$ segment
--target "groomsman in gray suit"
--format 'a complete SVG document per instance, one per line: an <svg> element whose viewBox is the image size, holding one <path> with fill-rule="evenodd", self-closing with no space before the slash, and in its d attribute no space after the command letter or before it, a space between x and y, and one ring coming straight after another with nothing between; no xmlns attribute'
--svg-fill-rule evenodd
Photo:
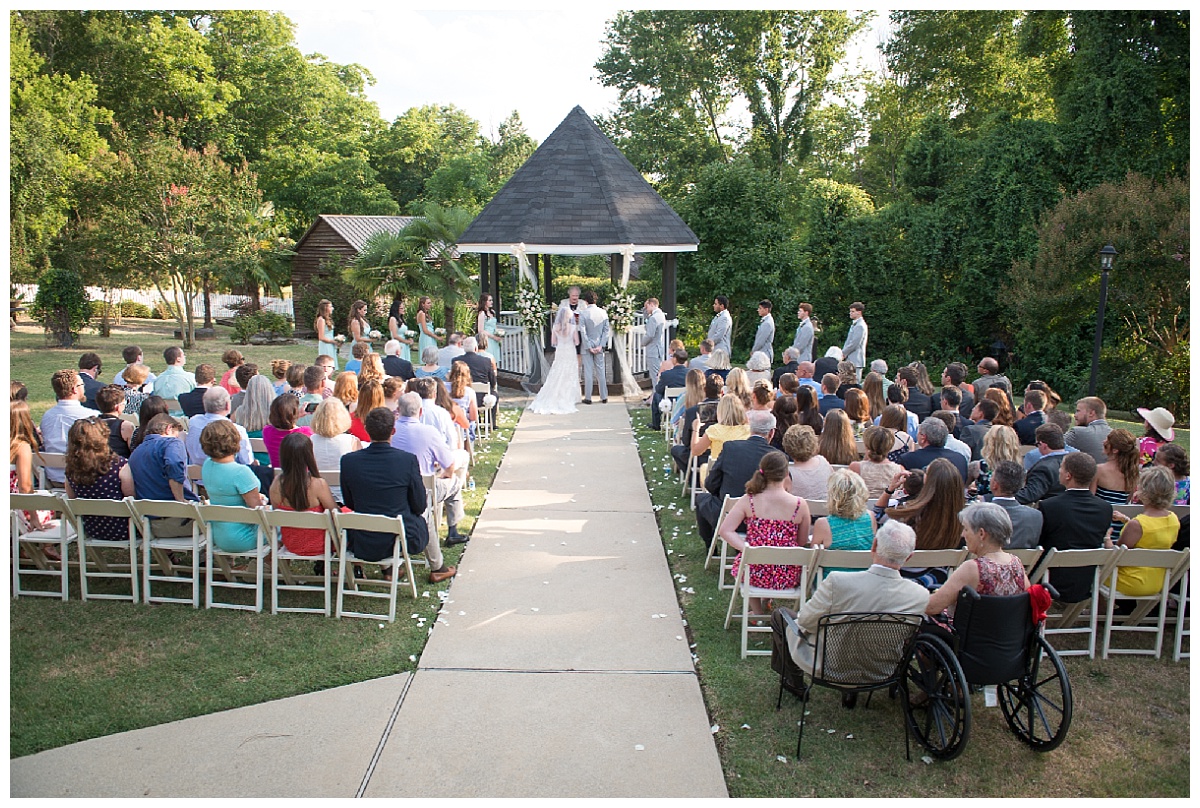
<svg viewBox="0 0 1200 808"><path fill-rule="evenodd" d="M773 341L775 333L775 326L772 314L772 302L764 298L758 305L758 313L761 319L755 338L751 353L760 352L764 353L769 361L773 362Z"/></svg>
<svg viewBox="0 0 1200 808"><path fill-rule="evenodd" d="M867 324L863 318L864 304L857 301L850 304L849 313L852 322L842 351L844 361L854 363L856 370L856 378L859 383L862 379L862 372L865 365L865 359L868 333Z"/></svg>
<svg viewBox="0 0 1200 808"><path fill-rule="evenodd" d="M644 306L645 320L645 335L641 338L641 343L645 350L645 358L652 389L657 385L660 367L664 359L664 346L665 316L658 306L657 298L652 297L647 299Z"/></svg>
<svg viewBox="0 0 1200 808"><path fill-rule="evenodd" d="M731 354L732 318L728 311L728 300L727 296L719 295L714 300L713 308L715 315L709 327L707 338L713 345L713 350L721 349L725 351L727 356Z"/></svg>
<svg viewBox="0 0 1200 808"><path fill-rule="evenodd" d="M814 328L811 320L812 304L805 302L800 302L797 313L800 322L795 334L793 346L797 351L798 357L797 362L811 362L814 339Z"/></svg>
<svg viewBox="0 0 1200 808"><path fill-rule="evenodd" d="M581 338L584 379L584 391L583 404L592 404L591 392L593 387L593 375L597 380L602 404L608 402L604 352L610 337L610 329L608 316L605 310L596 304L596 296L590 289L582 295L587 309L579 316L584 332Z"/></svg>

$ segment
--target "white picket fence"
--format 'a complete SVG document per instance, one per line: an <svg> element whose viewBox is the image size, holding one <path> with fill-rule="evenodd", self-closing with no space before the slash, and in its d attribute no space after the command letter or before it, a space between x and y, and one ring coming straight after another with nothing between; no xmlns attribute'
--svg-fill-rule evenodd
<svg viewBox="0 0 1200 808"><path fill-rule="evenodd" d="M498 318L500 328L506 333L501 342L500 370L520 375L528 375L530 371L529 341L519 315L516 311L502 311ZM640 339L631 339L626 354L626 363L634 375L647 372L645 349L640 343ZM638 311L634 316L634 324L631 329L631 334L637 335L644 334L644 314ZM664 332L663 356L666 356L667 338ZM547 313L547 324L552 315Z"/></svg>
<svg viewBox="0 0 1200 808"><path fill-rule="evenodd" d="M125 301L141 303L152 309L162 301L155 290L141 290L121 289L112 291L112 301L116 306ZM213 294L210 298L212 306L212 317L217 318L233 317L235 313L234 306L248 299L245 295ZM260 300L264 309L294 319L293 302L291 298L281 298L262 296ZM37 284L17 284L14 288L26 303L32 302L37 293L38 288ZM105 290L99 287L90 286L86 288L90 300L101 302L105 299ZM203 298L198 296L193 307L193 315L199 317L203 315Z"/></svg>

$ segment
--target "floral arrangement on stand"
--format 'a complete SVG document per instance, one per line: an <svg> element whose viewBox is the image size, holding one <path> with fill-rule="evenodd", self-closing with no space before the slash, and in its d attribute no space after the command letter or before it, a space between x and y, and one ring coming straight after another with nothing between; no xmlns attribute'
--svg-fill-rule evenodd
<svg viewBox="0 0 1200 808"><path fill-rule="evenodd" d="M539 293L528 281L523 279L519 285L516 297L516 303L521 322L529 335L540 341L547 311Z"/></svg>
<svg viewBox="0 0 1200 808"><path fill-rule="evenodd" d="M634 295L629 291L615 284L610 289L610 300L607 310L611 327L614 333L626 332L632 327L635 315L638 309Z"/></svg>

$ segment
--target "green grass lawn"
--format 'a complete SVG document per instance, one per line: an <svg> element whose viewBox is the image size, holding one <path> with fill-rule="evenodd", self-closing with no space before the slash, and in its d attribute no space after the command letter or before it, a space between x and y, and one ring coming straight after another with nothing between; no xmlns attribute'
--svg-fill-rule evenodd
<svg viewBox="0 0 1200 808"><path fill-rule="evenodd" d="M116 602L78 601L77 577L72 570L72 601L24 598L12 602L10 616L10 756L17 757L91 738L414 670L440 606L440 595L451 583L429 584L426 568L416 568L418 599L414 604L401 587L396 622L290 614L261 614L192 608L175 604L150 606ZM518 410L501 408L498 430L477 454L472 472L477 489L463 493L466 518L459 527L471 531L520 414ZM460 546L444 549L446 562L456 565L465 550ZM420 624L410 615L419 615L427 621ZM317 605L319 596L312 596L308 605Z"/></svg>
<svg viewBox="0 0 1200 808"><path fill-rule="evenodd" d="M901 708L882 692L872 697L869 709L843 710L836 692L818 689L810 700L802 761L794 760L801 704L785 693L782 711L775 710L779 682L766 657L741 658L737 622L723 630L730 592L717 590L716 569L704 570L705 549L677 475L663 469L670 460L662 434L639 429L648 422L649 410L642 407L631 412L644 470L695 655L701 683L730 793L733 797L1184 797L1189 794L1189 663L1140 657L1115 657L1106 661L1064 657L1073 684L1075 718L1064 746L1045 755L1031 751L1010 732L998 708L984 708L980 695L974 698L974 724L966 751L954 762L925 764L915 745L912 762L905 762Z"/></svg>

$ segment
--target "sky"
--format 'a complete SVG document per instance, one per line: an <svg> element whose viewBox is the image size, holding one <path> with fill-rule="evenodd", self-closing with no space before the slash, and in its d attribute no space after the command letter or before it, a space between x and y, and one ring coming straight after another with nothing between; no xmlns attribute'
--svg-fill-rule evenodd
<svg viewBox="0 0 1200 808"><path fill-rule="evenodd" d="M605 25L621 7L582 2L572 8L551 8L520 11L468 10L428 11L398 6L371 10L326 3L316 6L279 8L296 24L295 41L303 53L319 53L336 63L361 63L377 80L367 93L389 123L411 107L429 104L454 105L479 121L482 133L494 139L500 123L516 109L529 135L541 143L577 104L593 118L610 111L616 105L617 92L600 84L594 66L601 54ZM878 60L871 52L879 38L874 29L861 36L858 51L873 68ZM878 11L875 26L886 20L887 11Z"/></svg>

